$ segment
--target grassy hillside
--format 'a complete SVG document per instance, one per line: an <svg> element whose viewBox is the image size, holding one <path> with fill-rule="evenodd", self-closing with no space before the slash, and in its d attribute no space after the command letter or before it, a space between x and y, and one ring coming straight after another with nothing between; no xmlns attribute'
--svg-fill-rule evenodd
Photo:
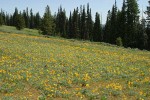
<svg viewBox="0 0 150 100"><path fill-rule="evenodd" d="M102 100L146 100L150 99L150 52L146 51L142 51L134 49L126 49L113 46L108 46L103 44L97 43L86 42L73 40L69 40L58 38L48 38L33 36L22 34L12 34L4 32L6 33L0 32L0 99L5 100L38 100L50 99L67 100L65 99L74 100L78 100L82 99L87 100L95 99ZM33 34L29 32L28 34ZM15 31L12 32L15 33Z"/></svg>
<svg viewBox="0 0 150 100"><path fill-rule="evenodd" d="M0 26L0 32L10 33L23 34L31 35L35 36L39 36L40 35L38 31L39 30L36 30L25 28L22 30L16 30L16 27L11 26L7 26L3 25L4 26Z"/></svg>

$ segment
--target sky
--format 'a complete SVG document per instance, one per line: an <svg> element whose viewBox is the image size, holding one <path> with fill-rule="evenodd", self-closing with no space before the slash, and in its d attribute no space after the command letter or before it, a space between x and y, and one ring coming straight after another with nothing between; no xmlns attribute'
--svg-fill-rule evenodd
<svg viewBox="0 0 150 100"><path fill-rule="evenodd" d="M39 12L42 17L46 6L49 5L51 10L52 15L54 15L55 11L57 14L58 9L60 5L66 10L66 14L68 17L71 10L72 12L74 8L79 7L81 6L79 5L87 5L88 2L90 6L91 10L92 8L92 13L93 21L95 17L95 13L98 12L102 17L102 23L104 24L106 21L107 14L108 10L111 10L113 5L114 4L115 0L5 0L1 0L0 3L0 8L2 8L5 12L13 14L12 13L14 12L16 6L17 7L19 11L22 11L28 7L29 9L33 8L32 9L34 13ZM148 4L148 0L138 0L139 8L142 12L142 7L144 11L145 9L146 11L146 7ZM117 8L121 9L123 1L124 0L117 0ZM142 15L141 13L140 15Z"/></svg>

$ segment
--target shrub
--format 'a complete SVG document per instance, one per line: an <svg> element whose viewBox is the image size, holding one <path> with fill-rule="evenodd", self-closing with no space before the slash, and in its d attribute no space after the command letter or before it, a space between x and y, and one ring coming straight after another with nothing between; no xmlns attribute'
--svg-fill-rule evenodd
<svg viewBox="0 0 150 100"><path fill-rule="evenodd" d="M119 46L123 46L122 40L121 37L118 37L116 40L116 45Z"/></svg>

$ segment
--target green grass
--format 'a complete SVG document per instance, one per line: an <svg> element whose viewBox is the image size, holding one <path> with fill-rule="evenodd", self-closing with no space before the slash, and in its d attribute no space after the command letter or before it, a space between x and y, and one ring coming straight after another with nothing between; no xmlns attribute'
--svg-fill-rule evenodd
<svg viewBox="0 0 150 100"><path fill-rule="evenodd" d="M12 33L21 34L25 34L34 36L38 36L41 35L38 30L34 29L31 29L25 28L22 30L17 30L16 27L11 26L7 26L3 25L4 26L0 26L0 32Z"/></svg>
<svg viewBox="0 0 150 100"><path fill-rule="evenodd" d="M141 51L137 49L128 49L103 43L97 43L86 41L82 41L72 40L54 37L45 38L42 36L40 36L36 30L31 30L27 29L17 32L16 28L5 26L1 26L0 30L4 30L0 34L0 100L37 100L35 99L44 100L54 99L61 100L81 100L79 99L88 100L146 100L150 99L150 51Z"/></svg>

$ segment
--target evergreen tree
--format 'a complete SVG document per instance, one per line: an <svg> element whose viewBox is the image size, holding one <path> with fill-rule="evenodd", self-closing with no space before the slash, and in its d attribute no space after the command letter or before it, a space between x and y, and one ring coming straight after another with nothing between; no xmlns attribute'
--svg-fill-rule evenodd
<svg viewBox="0 0 150 100"><path fill-rule="evenodd" d="M72 17L72 33L74 38L79 38L80 34L79 36L79 32L78 19L78 8L76 9L74 9Z"/></svg>
<svg viewBox="0 0 150 100"><path fill-rule="evenodd" d="M139 15L138 17L139 11L137 1L138 0L127 0L127 34L126 41L126 45L132 47L137 47L137 37L138 29L139 19Z"/></svg>
<svg viewBox="0 0 150 100"><path fill-rule="evenodd" d="M70 38L68 37L69 31L69 20L70 19L66 18L66 25L65 29L66 27L65 31L66 29L66 34L65 38Z"/></svg>
<svg viewBox="0 0 150 100"><path fill-rule="evenodd" d="M62 36L65 37L66 37L66 21L67 17L66 19L66 13L65 8L61 13L60 18L61 16L61 22L60 20L61 24L61 28Z"/></svg>
<svg viewBox="0 0 150 100"><path fill-rule="evenodd" d="M27 6L26 10L26 14L25 23L27 28L30 28L30 20L28 8Z"/></svg>
<svg viewBox="0 0 150 100"><path fill-rule="evenodd" d="M87 5L87 25L86 23L87 27L87 36L89 37L86 37L90 40L92 40L93 36L92 37L93 25L92 16L90 7L89 6L89 2Z"/></svg>
<svg viewBox="0 0 150 100"><path fill-rule="evenodd" d="M44 35L53 35L53 33L55 28L53 27L55 26L54 23L50 10L50 8L47 4L47 7L46 7L44 15L42 21L41 29Z"/></svg>
<svg viewBox="0 0 150 100"><path fill-rule="evenodd" d="M23 14L22 14L25 21L25 28L26 26L26 15L27 17L26 12L27 11L23 10Z"/></svg>
<svg viewBox="0 0 150 100"><path fill-rule="evenodd" d="M147 27L150 28L150 0L148 1L149 5L148 7L147 5L147 11L145 12L147 15Z"/></svg>
<svg viewBox="0 0 150 100"><path fill-rule="evenodd" d="M81 39L81 14L79 10L78 15L78 30L79 34L78 32L78 38Z"/></svg>
<svg viewBox="0 0 150 100"><path fill-rule="evenodd" d="M34 16L31 8L30 13L30 27L31 29L35 28L34 23Z"/></svg>
<svg viewBox="0 0 150 100"><path fill-rule="evenodd" d="M117 30L118 32L117 28L118 30L117 25L117 10L116 1L114 6L113 4L112 10L111 17L110 25L111 23L110 34L110 43L115 44L115 41L117 37Z"/></svg>
<svg viewBox="0 0 150 100"><path fill-rule="evenodd" d="M5 21L5 25L10 26L10 18L9 14L6 13L5 17L6 23Z"/></svg>
<svg viewBox="0 0 150 100"><path fill-rule="evenodd" d="M117 20L118 20L117 16L118 18L117 14L118 15L116 2L115 0L115 5L113 5L112 10L112 11L109 10L108 12L106 24L104 30L104 41L112 44L116 44L116 39L117 39L119 35L117 34L119 34L118 31L118 24L117 26L118 22Z"/></svg>
<svg viewBox="0 0 150 100"><path fill-rule="evenodd" d="M28 9L27 7L26 10L23 10L23 15L25 22L25 27L28 28L29 28L29 22L30 24L29 20Z"/></svg>
<svg viewBox="0 0 150 100"><path fill-rule="evenodd" d="M36 14L34 18L34 24L36 29L40 29L41 23L41 18L39 12L37 13Z"/></svg>
<svg viewBox="0 0 150 100"><path fill-rule="evenodd" d="M3 24L3 20L1 12L0 14L0 26L4 25Z"/></svg>
<svg viewBox="0 0 150 100"><path fill-rule="evenodd" d="M1 24L6 25L6 17L5 12L1 9L2 22L4 22Z"/></svg>
<svg viewBox="0 0 150 100"><path fill-rule="evenodd" d="M137 36L138 34L137 38L138 36L138 42L137 40L138 44L138 48L143 49L147 49L148 45L148 36L146 32L146 21L142 16L141 24L138 25L138 32Z"/></svg>
<svg viewBox="0 0 150 100"><path fill-rule="evenodd" d="M10 15L10 26L13 26L13 15Z"/></svg>
<svg viewBox="0 0 150 100"><path fill-rule="evenodd" d="M108 43L110 43L110 40L111 36L110 38L111 28L111 11L109 9L107 16L106 25L105 23L104 32L104 41Z"/></svg>
<svg viewBox="0 0 150 100"><path fill-rule="evenodd" d="M93 41L102 41L102 31L100 21L100 16L97 12L95 16L95 21L93 31Z"/></svg>
<svg viewBox="0 0 150 100"><path fill-rule="evenodd" d="M147 26L146 31L148 38L148 48L150 51L150 0L148 1L149 5L147 7L147 12L146 10L147 18Z"/></svg>
<svg viewBox="0 0 150 100"><path fill-rule="evenodd" d="M18 10L19 9L15 8L15 11L13 15L13 26L16 26L17 24L17 22Z"/></svg>
<svg viewBox="0 0 150 100"><path fill-rule="evenodd" d="M72 15L70 11L69 23L68 25L69 25L68 33L68 37L71 38L73 38L72 31Z"/></svg>
<svg viewBox="0 0 150 100"><path fill-rule="evenodd" d="M64 11L60 5L60 9L59 7L58 12L56 19L56 32L59 33L60 36L66 37L66 12L64 8Z"/></svg>
<svg viewBox="0 0 150 100"><path fill-rule="evenodd" d="M121 12L118 12L117 19L118 28L118 32L119 36L117 36L122 38L123 45L125 46L127 44L125 43L129 41L125 41L127 40L127 15L126 8L127 10L126 2L127 1L123 0L123 3Z"/></svg>
<svg viewBox="0 0 150 100"><path fill-rule="evenodd" d="M16 26L15 24L16 28L16 29L20 30L24 28L25 26L25 22L23 16L21 14L21 13L17 15L16 18Z"/></svg>
<svg viewBox="0 0 150 100"><path fill-rule="evenodd" d="M83 8L81 16L81 34L80 32L81 39L87 39L88 35L87 37L86 26L86 17L85 6L83 6Z"/></svg>

